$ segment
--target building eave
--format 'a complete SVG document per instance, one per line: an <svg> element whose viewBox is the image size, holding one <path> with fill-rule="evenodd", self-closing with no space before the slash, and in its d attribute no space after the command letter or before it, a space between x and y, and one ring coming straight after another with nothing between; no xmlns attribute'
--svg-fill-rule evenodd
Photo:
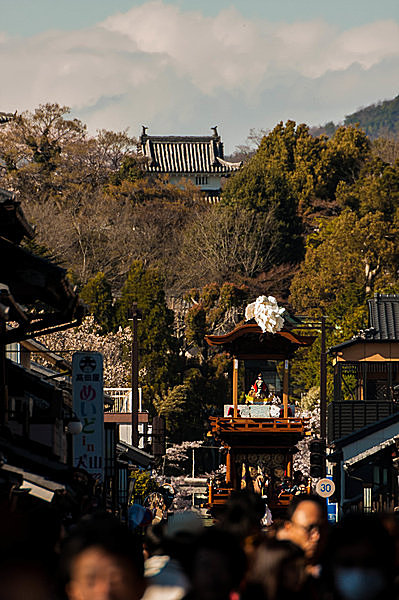
<svg viewBox="0 0 399 600"><path fill-rule="evenodd" d="M349 468L358 463L369 458L379 452L385 449L395 445L399 439L399 432L398 435L392 437L376 445L371 447L355 456L346 460L343 464L344 469Z"/></svg>

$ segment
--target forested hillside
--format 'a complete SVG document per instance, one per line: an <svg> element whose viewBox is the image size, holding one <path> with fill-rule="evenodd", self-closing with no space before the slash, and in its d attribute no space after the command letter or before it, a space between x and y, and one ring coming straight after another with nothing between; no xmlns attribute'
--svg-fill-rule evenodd
<svg viewBox="0 0 399 600"><path fill-rule="evenodd" d="M195 439L203 431L209 414L220 410L226 395L228 360L210 353L204 343L204 334L222 330L242 318L242 308L259 294L275 295L279 302L298 314L329 317L329 344L343 341L367 325L365 300L375 292L399 292L399 156L390 140L371 141L361 129L351 125L339 127L330 138L312 135L307 125L290 122L277 124L273 131L263 136L255 153L236 174L227 181L220 205L206 205L194 187L176 188L164 178L149 178L143 170L133 139L125 132L100 131L95 137L89 136L83 123L70 119L67 108L49 104L18 117L0 130L1 187L14 190L27 215L36 226L35 250L51 256L66 268L97 322L92 334L117 344L117 329L129 327L129 309L135 300L143 314L140 324L140 378L146 408L165 415L171 439ZM318 384L318 343L298 362L294 373L297 397ZM120 385L128 385L128 369L120 371ZM129 347L117 353L118 359L129 361ZM80 338L89 339L88 331L86 322ZM178 314L170 308L180 306Z"/></svg>
<svg viewBox="0 0 399 600"><path fill-rule="evenodd" d="M354 125L358 124L361 129L363 129L371 140L375 140L378 138L397 138L399 133L399 95L391 100L381 101L366 107L360 109L345 117L344 122L344 126ZM328 136L332 136L338 127L332 121L322 126L312 128L312 134L317 135L325 134Z"/></svg>
<svg viewBox="0 0 399 600"><path fill-rule="evenodd" d="M386 100L363 108L345 117L344 125L353 125L357 123L366 133L371 139L375 139L379 137L395 137L399 132L399 96L391 100Z"/></svg>

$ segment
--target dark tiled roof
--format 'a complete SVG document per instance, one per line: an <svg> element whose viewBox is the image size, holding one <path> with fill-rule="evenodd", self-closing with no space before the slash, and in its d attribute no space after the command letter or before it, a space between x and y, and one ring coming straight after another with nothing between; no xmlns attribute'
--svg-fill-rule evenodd
<svg viewBox="0 0 399 600"><path fill-rule="evenodd" d="M0 188L0 236L19 244L24 237L33 238L34 230L27 221L20 205L20 202L16 200L14 194L4 189Z"/></svg>
<svg viewBox="0 0 399 600"><path fill-rule="evenodd" d="M8 113L0 111L0 125L8 122L14 118L15 118L16 114L17 113L11 114L13 113Z"/></svg>
<svg viewBox="0 0 399 600"><path fill-rule="evenodd" d="M7 259L0 261L0 282L8 286L16 301L22 304L31 304L38 300L58 310L66 310L77 297L73 291L66 277L66 271L62 268L46 259L36 255L0 236L0 256Z"/></svg>
<svg viewBox="0 0 399 600"><path fill-rule="evenodd" d="M165 136L148 136L143 129L138 146L138 152L149 160L145 166L149 172L186 174L193 173L205 173L226 174L238 170L243 163L232 163L224 160L223 144L217 132L212 136L187 137Z"/></svg>
<svg viewBox="0 0 399 600"><path fill-rule="evenodd" d="M369 316L369 326L374 329L373 336L373 340L399 340L399 295L389 294L375 294L373 298L368 300Z"/></svg>
<svg viewBox="0 0 399 600"><path fill-rule="evenodd" d="M383 341L392 341L399 340L399 295L393 294L380 294L376 293L373 298L368 300L369 318L369 328L359 332L351 339L330 348L329 351L333 353L341 350L345 347L361 342L365 342L369 343Z"/></svg>
<svg viewBox="0 0 399 600"><path fill-rule="evenodd" d="M117 454L126 454L129 460L135 464L146 468L150 465L154 458L152 455L139 448L130 445L120 440L117 444Z"/></svg>

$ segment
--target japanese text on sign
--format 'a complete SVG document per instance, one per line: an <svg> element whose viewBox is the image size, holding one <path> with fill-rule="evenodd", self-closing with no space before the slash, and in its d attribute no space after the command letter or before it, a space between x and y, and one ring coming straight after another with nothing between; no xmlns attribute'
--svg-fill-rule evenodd
<svg viewBox="0 0 399 600"><path fill-rule="evenodd" d="M100 352L78 352L73 355L72 367L73 391L73 410L82 423L82 433L73 438L73 447L74 467L86 470L97 480L102 481L104 474L104 414L103 391L103 358Z"/></svg>

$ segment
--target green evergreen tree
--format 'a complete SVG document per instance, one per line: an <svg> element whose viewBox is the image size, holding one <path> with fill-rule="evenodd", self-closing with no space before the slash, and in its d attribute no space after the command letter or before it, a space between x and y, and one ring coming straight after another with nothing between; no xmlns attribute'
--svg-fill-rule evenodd
<svg viewBox="0 0 399 600"><path fill-rule="evenodd" d="M223 203L232 206L253 210L262 213L273 212L273 229L278 236L279 242L274 254L276 264L286 262L297 262L303 257L302 221L298 213L299 199L289 181L288 175L295 167L295 146L297 137L303 135L305 126L296 127L295 122L287 122L286 127L281 123L268 135L264 137L255 155L228 181L223 193ZM309 141L314 139L308 134Z"/></svg>
<svg viewBox="0 0 399 600"><path fill-rule="evenodd" d="M223 415L223 406L228 396L228 382L225 376L229 362L224 355L216 355L200 366L193 362L187 366L181 383L173 387L161 397L157 397L155 402L157 411L165 418L168 435L173 442L180 442L184 440L197 440L203 438L205 433L209 428L209 416L216 414Z"/></svg>
<svg viewBox="0 0 399 600"><path fill-rule="evenodd" d="M209 352L204 337L207 333L211 333L225 322L230 322L239 312L248 296L248 290L245 285L238 286L227 282L220 286L214 283L206 285L201 289L192 289L188 296L194 303L185 318L185 336L194 358L188 358L181 366L181 379L178 384L169 388L166 393L157 395L155 403L157 411L165 417L168 434L173 441L191 440L200 439L209 426L208 419L210 415L223 413L223 405L229 397L229 381L225 374L229 371L230 360L225 354Z"/></svg>
<svg viewBox="0 0 399 600"><path fill-rule="evenodd" d="M249 294L249 290L247 286L226 282L219 286L215 283L205 285L201 290L197 289L191 290L187 297L188 300L192 299L195 301L193 305L187 312L185 318L185 326L186 324L185 336L188 343L197 348L198 353L198 357L202 362L208 360L208 346L205 340L205 335L214 333L217 328L225 322L232 320L232 311L236 310L235 318L239 313L241 318L244 314L240 312L248 298Z"/></svg>
<svg viewBox="0 0 399 600"><path fill-rule="evenodd" d="M399 216L399 162L391 165L376 157L373 157L364 163L355 182L351 183L342 183L338 186L337 193L337 200L339 205L343 208L349 208L358 214L363 216L370 212L380 211L388 222Z"/></svg>
<svg viewBox="0 0 399 600"><path fill-rule="evenodd" d="M101 327L102 333L108 333L114 329L115 323L115 309L111 287L103 272L98 272L95 276L90 279L80 292L80 296L85 303L89 306L90 313L94 316L96 321Z"/></svg>
<svg viewBox="0 0 399 600"><path fill-rule="evenodd" d="M150 408L155 394L163 394L177 379L177 348L176 341L173 335L173 313L166 305L163 283L163 278L158 270L152 267L147 268L139 261L135 261L131 266L127 278L123 287L117 309L117 324L124 327L131 323L129 320L133 302L136 302L141 313L141 319L138 324L139 368L139 381L143 391L144 403L148 402L147 408Z"/></svg>
<svg viewBox="0 0 399 600"><path fill-rule="evenodd" d="M118 171L110 175L109 179L109 183L116 186L120 186L124 180L133 183L145 177L145 172L143 168L142 162L135 156L131 155L124 158L120 167Z"/></svg>
<svg viewBox="0 0 399 600"><path fill-rule="evenodd" d="M337 218L321 221L318 228L308 239L305 259L292 281L290 301L298 313L315 317L328 316L327 347L340 343L349 339L361 329L367 327L367 299L374 292L396 293L398 286L397 275L399 263L399 255L397 250L399 238L399 229L395 221L389 223L381 212L369 212L360 218L355 212L346 209ZM302 352L302 358L294 363L293 372L293 382L297 392L308 390L319 382L320 332L318 338L311 348ZM332 377L330 377L330 397L332 392Z"/></svg>
<svg viewBox="0 0 399 600"><path fill-rule="evenodd" d="M332 138L325 142L325 148L320 154L318 163L315 171L316 175L315 193L317 197L326 200L335 200L337 188L340 183L346 183L351 184L355 182L359 175L363 165L369 158L371 154L371 145L369 140L364 132L358 128L353 126L339 127Z"/></svg>
<svg viewBox="0 0 399 600"><path fill-rule="evenodd" d="M364 162L371 154L370 143L365 133L355 127L339 127L330 140L324 136L314 137L310 134L308 126L289 121L285 125L281 122L269 134L264 137L255 155L228 182L223 193L223 202L227 204L263 212L273 210L275 222L274 226L280 240L279 250L275 264L287 262L297 263L301 261L304 255L303 234L307 227L309 231L313 226L312 222L315 216L336 214L339 210L336 204L336 188L341 182L351 184L356 180Z"/></svg>

